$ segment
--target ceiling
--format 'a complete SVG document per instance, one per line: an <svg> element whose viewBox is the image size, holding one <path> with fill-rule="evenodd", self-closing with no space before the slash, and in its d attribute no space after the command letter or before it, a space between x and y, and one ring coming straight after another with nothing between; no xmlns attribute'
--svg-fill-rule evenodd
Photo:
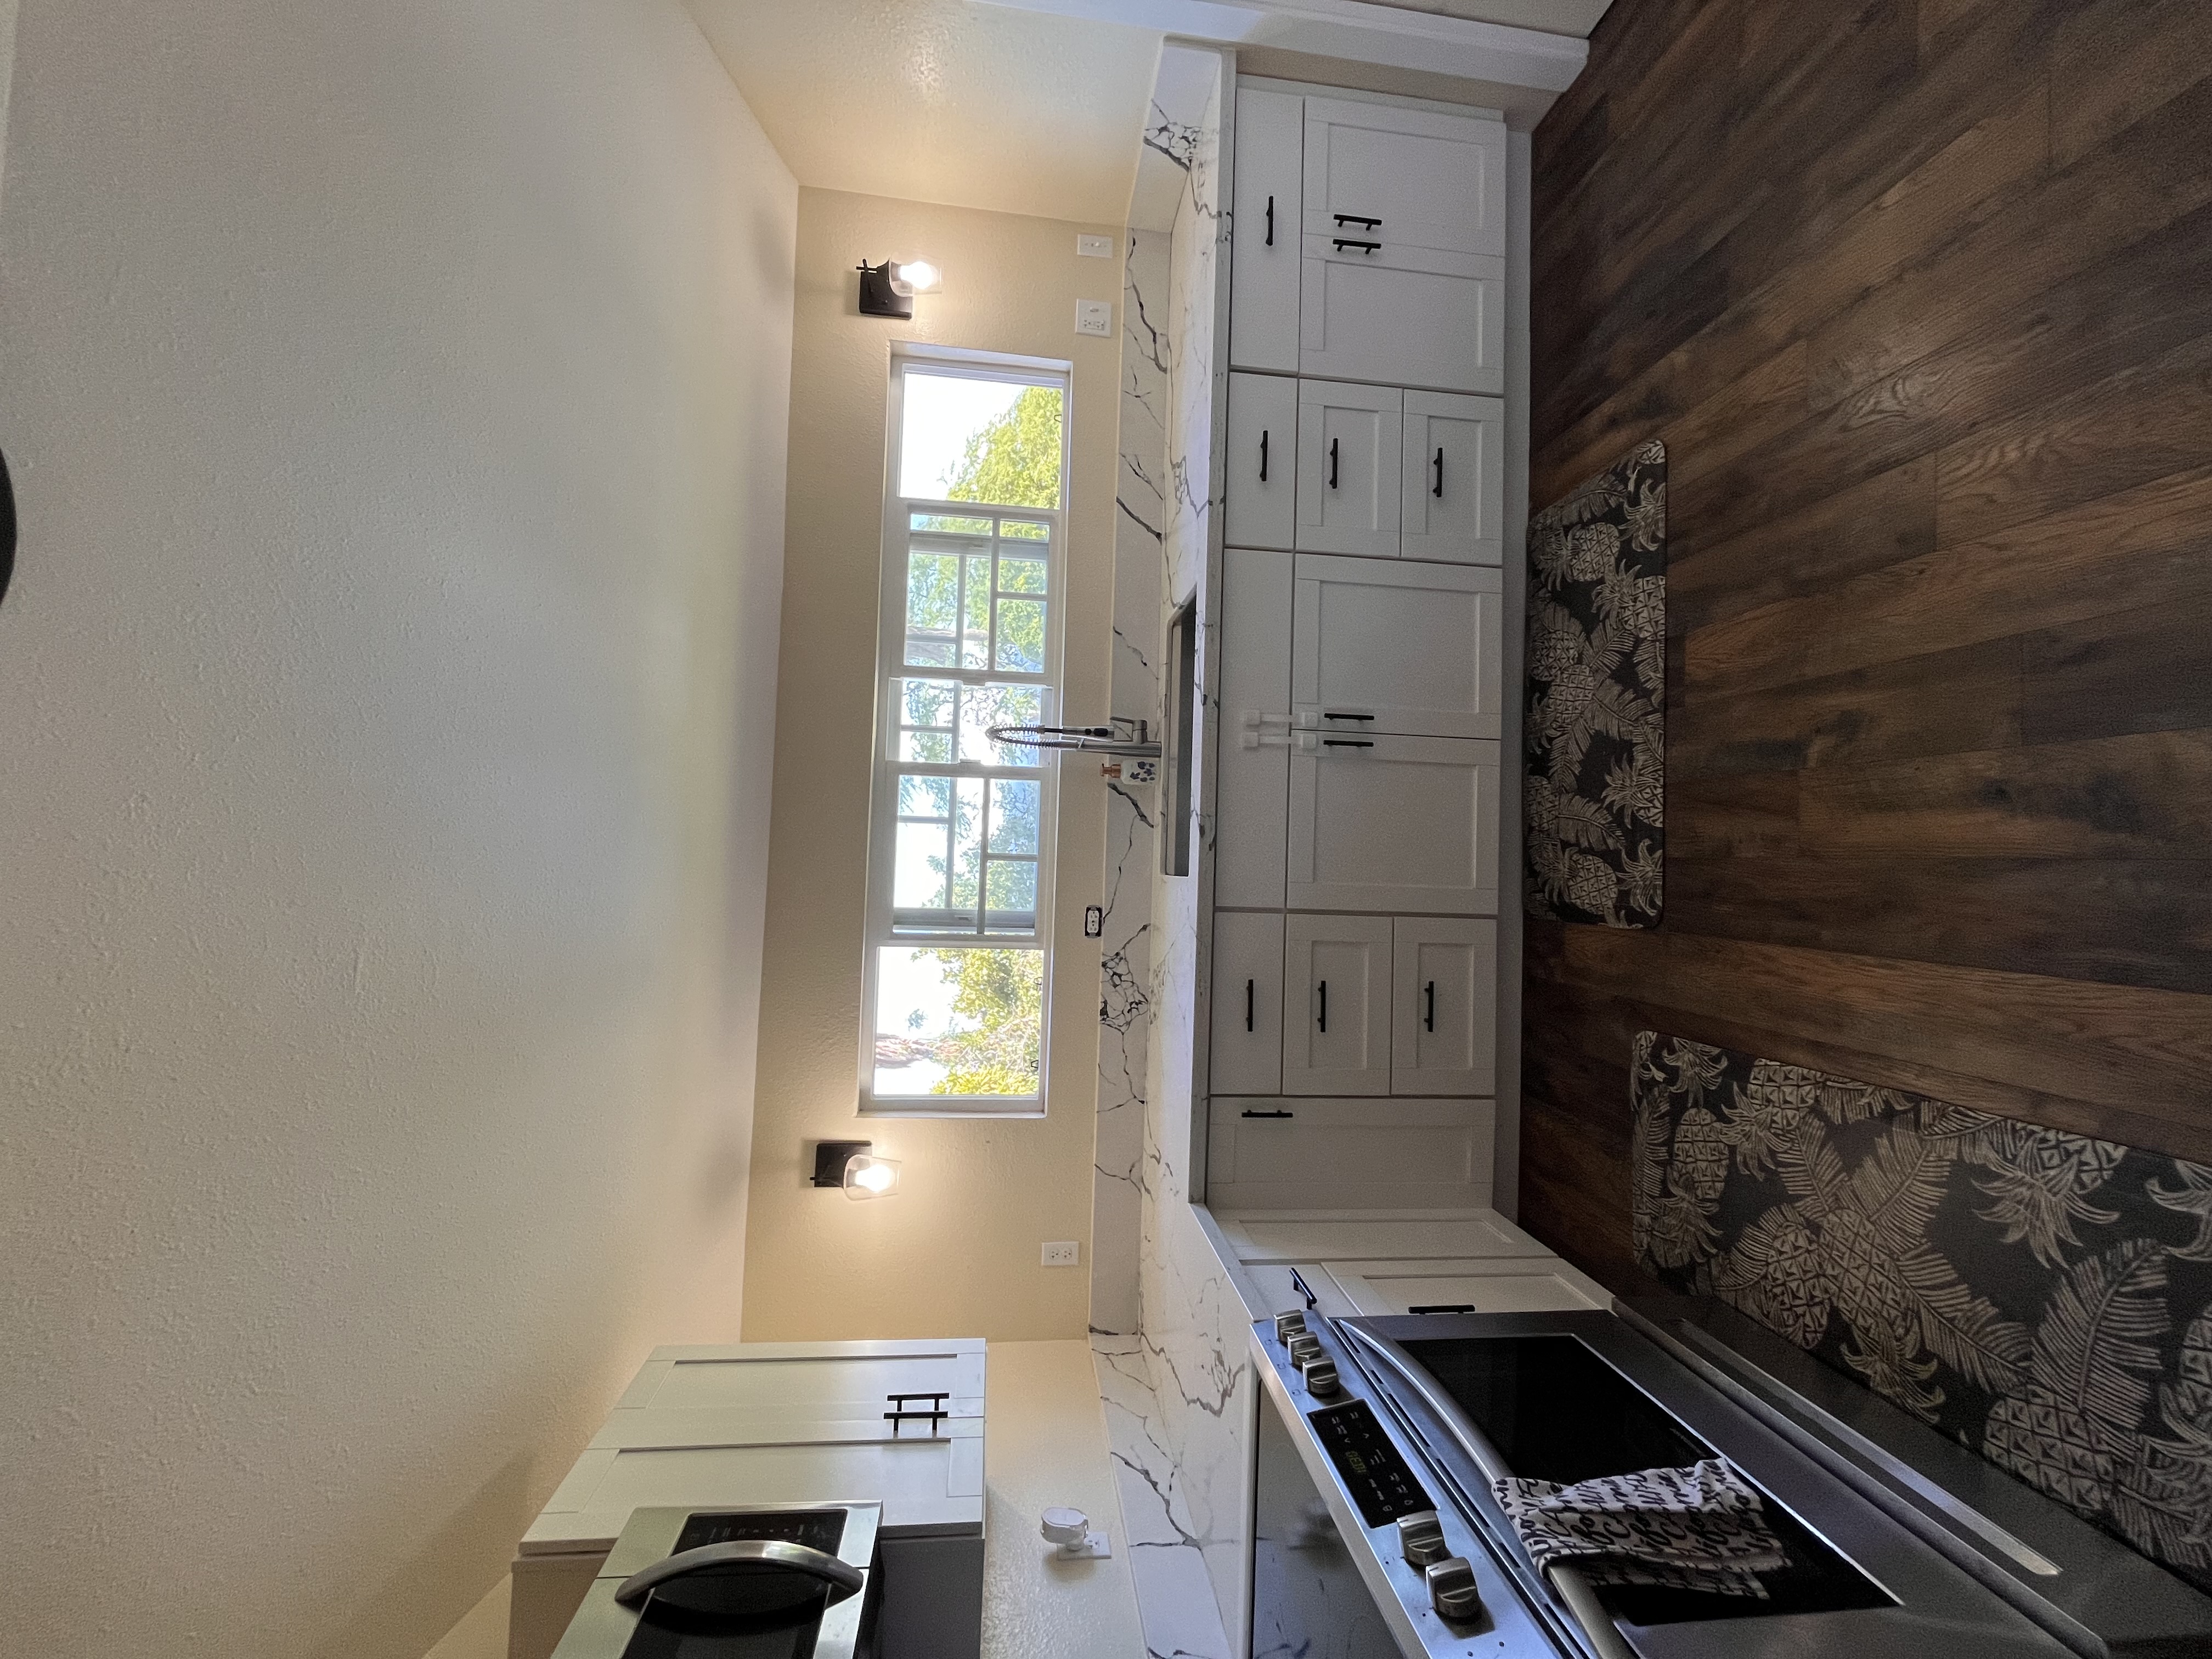
<svg viewBox="0 0 2212 1659"><path fill-rule="evenodd" d="M1088 222L1121 224L1127 216L1163 37L1160 29L1019 8L1030 0L687 0L694 16L800 185ZM1401 9L1586 36L1610 0L1383 0ZM1132 14L1159 15L1139 0ZM1304 74L1297 64L1267 72Z"/></svg>
<svg viewBox="0 0 2212 1659"><path fill-rule="evenodd" d="M1126 216L1162 37L1158 31L955 0L690 0L690 10L800 185L1116 226Z"/></svg>

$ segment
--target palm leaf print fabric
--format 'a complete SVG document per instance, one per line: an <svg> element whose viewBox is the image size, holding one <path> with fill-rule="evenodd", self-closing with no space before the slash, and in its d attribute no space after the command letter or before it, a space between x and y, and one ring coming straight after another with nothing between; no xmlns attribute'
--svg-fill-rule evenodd
<svg viewBox="0 0 2212 1659"><path fill-rule="evenodd" d="M1639 1261L1674 1290L1718 1297L2203 1589L2212 1589L2212 1168L1648 1031L1635 1038L1632 1242Z"/></svg>
<svg viewBox="0 0 2212 1659"><path fill-rule="evenodd" d="M1664 444L1653 439L1533 520L1528 530L1529 585L1525 808L1528 902L1531 914L1552 919L1637 929L1657 925L1663 909L1666 462Z"/></svg>

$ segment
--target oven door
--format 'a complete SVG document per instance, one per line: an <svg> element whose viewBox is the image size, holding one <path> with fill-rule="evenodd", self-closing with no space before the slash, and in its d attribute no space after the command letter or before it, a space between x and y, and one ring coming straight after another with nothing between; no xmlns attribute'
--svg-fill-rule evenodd
<svg viewBox="0 0 2212 1659"><path fill-rule="evenodd" d="M858 1503L713 1510L647 1508L635 1510L557 1647L552 1659L873 1659L880 1583L875 1559L880 1506Z"/></svg>
<svg viewBox="0 0 2212 1659"><path fill-rule="evenodd" d="M1306 1656L1328 1656L1328 1659L1401 1659L1401 1652L1359 1571L1326 1502L1305 1466L1273 1399L1263 1401L1258 1414L1253 1576L1252 1659L1306 1659Z"/></svg>

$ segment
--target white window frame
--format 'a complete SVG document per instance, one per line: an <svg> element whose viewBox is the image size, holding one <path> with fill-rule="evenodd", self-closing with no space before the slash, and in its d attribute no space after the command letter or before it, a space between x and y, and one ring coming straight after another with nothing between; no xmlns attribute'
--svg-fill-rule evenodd
<svg viewBox="0 0 2212 1659"><path fill-rule="evenodd" d="M889 387L878 651L876 665L860 1057L859 1110L863 1115L906 1117L1042 1117L1049 1091L1054 956L1052 946L1059 804L1056 756L1040 750L1036 768L989 767L957 761L945 765L902 762L897 757L903 708L896 684L908 677L1034 684L1042 687L1040 723L1059 722L1063 679L1068 521L1073 451L1072 364L1052 361L899 343L893 348ZM929 948L1036 949L1042 957L1039 1080L1036 1094L1022 1096L882 1096L874 1093L878 951L884 948ZM978 930L939 933L894 931L893 885L901 772L963 777L1034 776L1040 783L1036 915L1031 934L995 934ZM1047 559L1045 665L1042 675L908 665L905 661L907 579L911 517L915 512L969 519L1043 520L1050 526ZM1053 510L904 497L899 493L905 386L909 373L1055 387L1062 392L1060 506ZM979 880L979 910L988 897Z"/></svg>

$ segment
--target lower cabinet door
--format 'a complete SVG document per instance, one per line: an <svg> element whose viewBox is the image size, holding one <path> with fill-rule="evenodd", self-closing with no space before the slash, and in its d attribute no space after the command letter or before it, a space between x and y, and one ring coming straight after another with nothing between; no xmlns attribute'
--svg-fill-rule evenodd
<svg viewBox="0 0 2212 1659"><path fill-rule="evenodd" d="M1287 905L1311 909L1495 915L1498 900L1499 744L1497 741L1379 735L1366 738L1325 732L1297 733L1290 763Z"/></svg>
<svg viewBox="0 0 2212 1659"><path fill-rule="evenodd" d="M1212 1018L1209 1073L1212 1093L1273 1094L1281 1088L1284 921L1281 915L1218 911L1214 917Z"/></svg>
<svg viewBox="0 0 2212 1659"><path fill-rule="evenodd" d="M1497 738L1502 732L1502 574L1497 570L1431 563L1300 554L1295 557L1291 708L1297 727L1342 737L1380 733Z"/></svg>
<svg viewBox="0 0 2212 1659"><path fill-rule="evenodd" d="M1497 1005L1497 925L1487 918L1398 917L1394 923L1392 1092L1409 1096L1490 1094L1494 1089Z"/></svg>
<svg viewBox="0 0 2212 1659"><path fill-rule="evenodd" d="M1384 1095L1389 1092L1391 924L1388 916L1291 915L1286 918L1283 1011L1283 1091L1287 1094Z"/></svg>
<svg viewBox="0 0 2212 1659"><path fill-rule="evenodd" d="M1295 544L1297 424L1299 417L1297 382L1286 377L1231 374L1228 410L1224 535L1229 545L1288 550Z"/></svg>
<svg viewBox="0 0 2212 1659"><path fill-rule="evenodd" d="M1291 712L1289 704L1292 614L1292 555L1232 547L1224 553L1218 676L1221 720L1214 841L1215 904L1229 908L1280 908L1284 892Z"/></svg>
<svg viewBox="0 0 2212 1659"><path fill-rule="evenodd" d="M1503 561L1504 404L1502 400L1409 390L1406 394L1402 460L1401 557L1497 565Z"/></svg>
<svg viewBox="0 0 2212 1659"><path fill-rule="evenodd" d="M1301 550L1395 558L1399 554L1401 496L1402 392L1393 387L1303 380L1297 384L1300 419L1295 544Z"/></svg>
<svg viewBox="0 0 2212 1659"><path fill-rule="evenodd" d="M1491 1204L1496 1108L1492 1101L1285 1097L1240 1098L1215 1096L1210 1103L1206 1202L1218 1210L1389 1209L1468 1209Z"/></svg>

